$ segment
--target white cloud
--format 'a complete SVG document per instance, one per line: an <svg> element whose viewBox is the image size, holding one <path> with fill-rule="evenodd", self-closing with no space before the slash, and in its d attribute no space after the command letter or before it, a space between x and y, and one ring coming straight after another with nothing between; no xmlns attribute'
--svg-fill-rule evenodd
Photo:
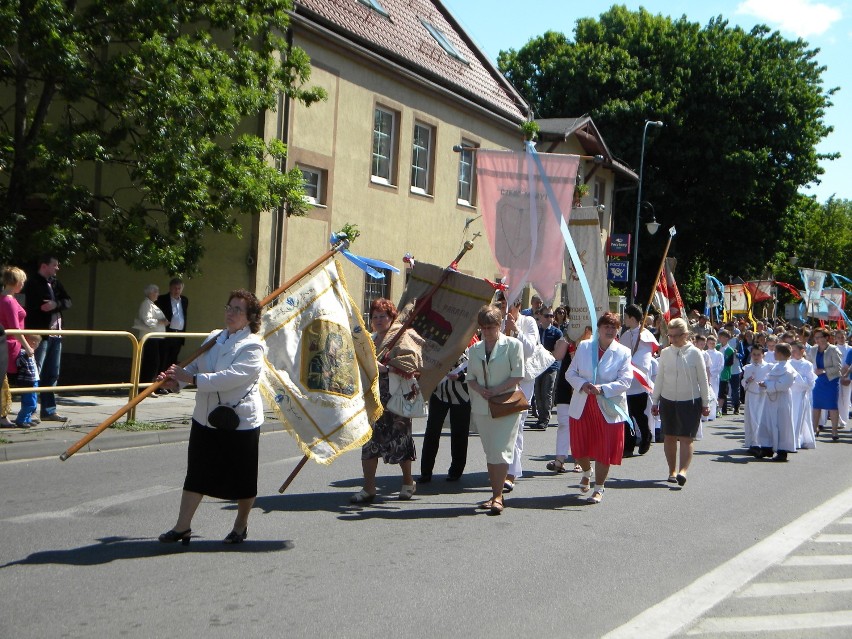
<svg viewBox="0 0 852 639"><path fill-rule="evenodd" d="M755 16L762 21L783 31L792 33L799 37L805 37L824 34L833 24L842 18L842 13L839 8L811 0L745 0L736 8L736 13Z"/></svg>

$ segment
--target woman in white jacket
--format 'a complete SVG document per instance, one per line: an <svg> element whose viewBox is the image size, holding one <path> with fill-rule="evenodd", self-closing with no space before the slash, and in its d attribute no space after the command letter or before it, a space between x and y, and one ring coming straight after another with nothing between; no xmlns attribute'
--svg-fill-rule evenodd
<svg viewBox="0 0 852 639"><path fill-rule="evenodd" d="M180 541L187 546L191 535L191 521L204 495L220 499L237 501L237 513L232 530L223 541L227 544L236 544L246 540L248 518L257 493L259 431L264 419L263 406L259 388L259 380L263 367L266 347L256 333L260 330L260 305L254 294L242 289L231 291L225 310L225 330L212 332L207 341L215 340L214 345L185 368L173 365L159 377L172 391L191 383L198 387L188 448L188 467L177 522L173 528L159 537L159 542L170 543ZM219 406L232 407L235 414L229 425L210 418L210 413Z"/></svg>
<svg viewBox="0 0 852 639"><path fill-rule="evenodd" d="M629 419L626 394L633 378L630 367L631 349L615 341L621 323L615 314L608 312L602 315L597 324L598 334L597 339L583 341L579 343L566 375L567 380L574 390L569 408L571 454L583 470L579 491L585 493L590 490L591 476L595 476L595 488L588 503L598 503L603 499L604 485L611 465L620 465L624 448L624 429L623 422ZM591 470L591 459L595 459L595 470Z"/></svg>
<svg viewBox="0 0 852 639"><path fill-rule="evenodd" d="M140 305L133 327L140 339L149 333L163 331L169 323L163 312L156 304L160 289L154 284L149 284L144 289L145 298ZM146 383L152 381L160 371L159 352L161 338L149 338L144 343L140 367L139 380Z"/></svg>
<svg viewBox="0 0 852 639"><path fill-rule="evenodd" d="M659 360L659 368L652 397L652 413L661 417L665 453L669 471L668 481L683 486L686 482L688 469L692 460L694 443L700 424L701 417L709 415L710 394L706 367L703 355L689 340L689 328L685 319L677 318L667 324L670 345L662 350ZM678 456L678 443L681 447Z"/></svg>

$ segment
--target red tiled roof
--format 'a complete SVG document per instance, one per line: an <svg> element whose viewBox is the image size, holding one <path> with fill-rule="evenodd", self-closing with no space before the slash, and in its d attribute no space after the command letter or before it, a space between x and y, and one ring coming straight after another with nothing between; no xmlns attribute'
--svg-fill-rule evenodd
<svg viewBox="0 0 852 639"><path fill-rule="evenodd" d="M317 23L396 63L415 70L423 77L450 88L456 93L474 101L497 113L514 121L526 120L527 106L523 100L477 47L444 6L438 0L378 0L388 13L386 17L357 0L295 0L296 23L300 18ZM462 62L448 55L422 24L421 18L439 29L468 63Z"/></svg>

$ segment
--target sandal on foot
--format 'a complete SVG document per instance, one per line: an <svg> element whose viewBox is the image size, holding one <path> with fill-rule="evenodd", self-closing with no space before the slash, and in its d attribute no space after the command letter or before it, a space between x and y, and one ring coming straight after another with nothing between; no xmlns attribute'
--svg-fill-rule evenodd
<svg viewBox="0 0 852 639"><path fill-rule="evenodd" d="M493 499L490 509L490 515L500 515L504 509L504 505L502 497Z"/></svg>
<svg viewBox="0 0 852 639"><path fill-rule="evenodd" d="M508 479L504 481L504 492L508 493L513 491L514 487L514 482Z"/></svg>
<svg viewBox="0 0 852 639"><path fill-rule="evenodd" d="M399 500L410 500L416 491L416 483L414 482L408 485L404 484L402 486L399 493Z"/></svg>
<svg viewBox="0 0 852 639"><path fill-rule="evenodd" d="M559 474L567 473L568 471L565 467L564 462L558 459L554 459L547 463L546 468Z"/></svg>
<svg viewBox="0 0 852 639"><path fill-rule="evenodd" d="M490 510L492 506L493 501L493 497L492 499L487 500L479 504L477 508L480 509Z"/></svg>
<svg viewBox="0 0 852 639"><path fill-rule="evenodd" d="M354 504L365 504L372 503L377 495L368 493L365 489L362 488L359 493L356 494L351 497L350 502Z"/></svg>
<svg viewBox="0 0 852 639"><path fill-rule="evenodd" d="M605 489L604 486L596 486L591 496L587 499L587 503L594 504L598 504L602 501L604 494Z"/></svg>
<svg viewBox="0 0 852 639"><path fill-rule="evenodd" d="M575 463L573 468L572 471L573 472L578 473L582 473L583 472L582 468L579 464Z"/></svg>
<svg viewBox="0 0 852 639"><path fill-rule="evenodd" d="M179 531L172 529L158 536L159 543L174 543L180 541L185 546L189 545L191 537L191 530L189 528L183 531Z"/></svg>
<svg viewBox="0 0 852 639"><path fill-rule="evenodd" d="M677 483L677 479L676 475L670 475L667 479L666 481L669 483Z"/></svg>
<svg viewBox="0 0 852 639"><path fill-rule="evenodd" d="M589 471L584 471L581 478L580 482L579 487L581 493L586 493L590 491L591 485L591 479L594 474L594 471L590 469Z"/></svg>

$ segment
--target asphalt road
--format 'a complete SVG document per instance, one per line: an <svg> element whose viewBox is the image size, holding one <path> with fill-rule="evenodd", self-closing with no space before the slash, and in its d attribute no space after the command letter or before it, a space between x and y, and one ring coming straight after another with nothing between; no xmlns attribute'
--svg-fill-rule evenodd
<svg viewBox="0 0 852 639"><path fill-rule="evenodd" d="M64 464L53 458L0 464L0 537L0 637L150 637L175 636L318 637L601 637L733 636L848 637L852 631L852 562L842 563L852 551L852 435L791 456L789 464L758 462L739 454L740 421L724 421L706 428L685 488L667 485L662 446L655 444L647 455L628 459L611 474L603 504L591 507L578 497L576 474L554 475L543 468L552 453L556 430L526 432L525 477L506 500L507 510L497 518L475 511L475 505L488 496L484 459L478 438L471 437L467 471L461 483L446 483L439 474L408 503L395 499L400 481L396 467L379 466L381 499L365 509L349 505L349 496L360 488L359 453L350 453L328 467L308 463L284 496L276 491L301 456L286 433L268 433L261 437L260 491L245 544L232 548L221 543L235 515L232 503L205 499L196 516L190 547L161 545L155 538L174 524L183 477L186 443L76 455ZM435 473L448 468L448 438L444 438ZM799 617L800 629L787 619L792 610ZM805 585L829 581L833 587ZM838 560L811 559L833 554ZM781 627L766 630L774 619Z"/></svg>

